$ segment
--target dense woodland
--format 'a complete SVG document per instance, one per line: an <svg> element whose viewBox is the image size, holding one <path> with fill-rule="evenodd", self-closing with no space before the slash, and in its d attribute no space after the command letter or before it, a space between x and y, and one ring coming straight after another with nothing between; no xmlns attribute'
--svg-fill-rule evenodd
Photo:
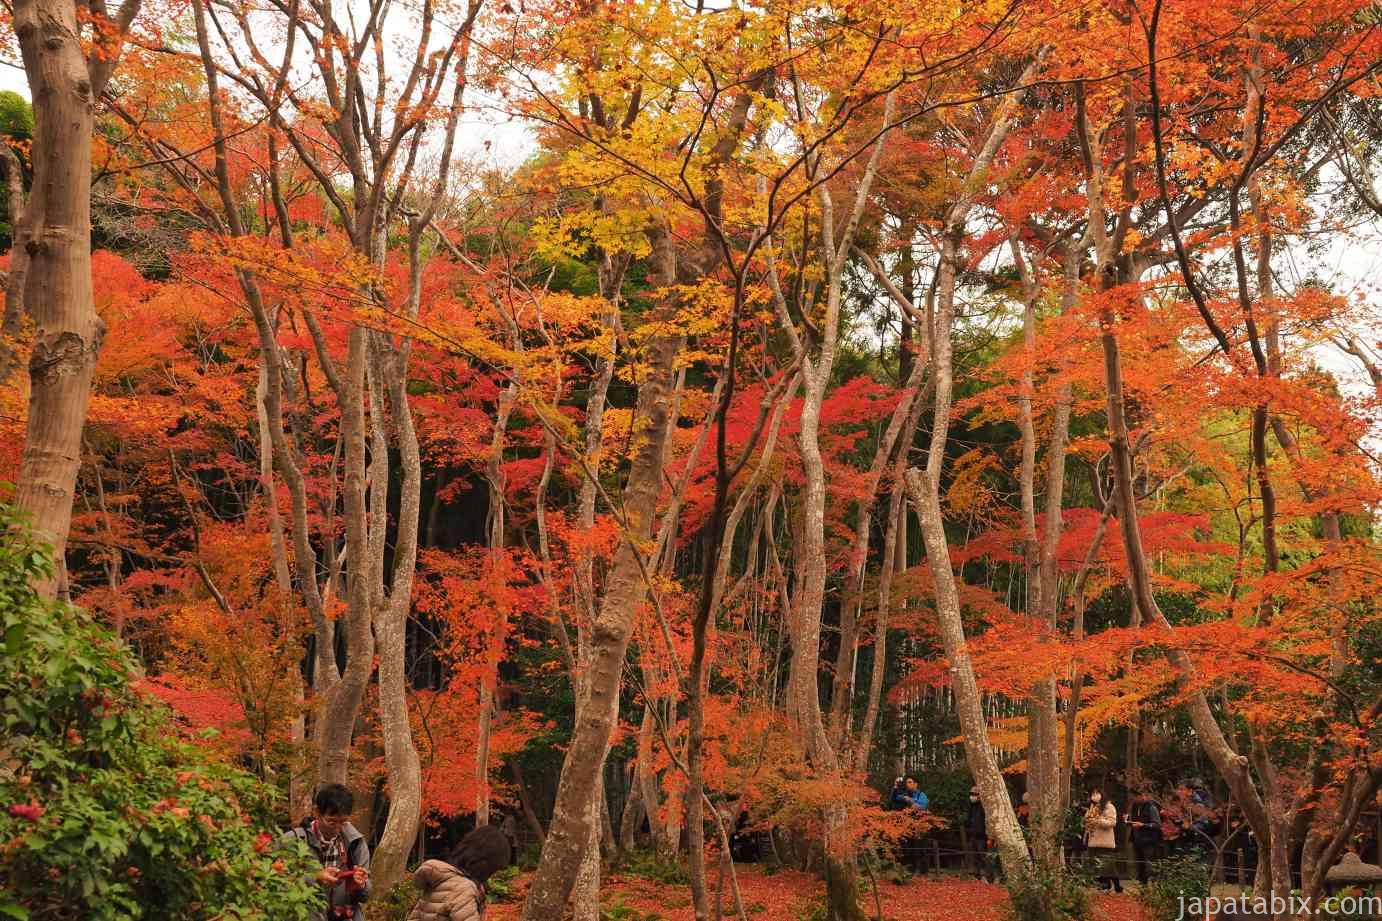
<svg viewBox="0 0 1382 921"><path fill-rule="evenodd" d="M122 0L11 0L3 52L26 72L30 93L0 97L7 260L0 360L0 475L16 575L13 656L48 597L72 602L119 638L102 654L129 658L130 701L160 699L202 763L266 792L263 822L300 818L318 783L349 783L382 893L467 828L509 815L536 862L521 917L598 919L602 871L633 851L683 866L696 919L744 914L725 855L742 807L783 860L824 878L830 917L854 917L859 862L957 816L973 783L1007 875L1060 873L1067 814L1093 783L1123 804L1136 783L1167 790L1198 776L1255 842L1255 892L1316 895L1345 850L1376 856L1382 736L1378 409L1382 394L1382 311L1375 291L1342 283L1330 260L1375 261L1382 158L1382 13L1362 0L1039 0L711 3L568 0ZM0 869L16 877L25 824L59 791L7 755L0 791L27 810L1 819ZM883 809L894 776L916 774L938 805L922 820ZM104 864L137 916L163 917L118 853ZM69 867L17 917L62 918Z"/></svg>

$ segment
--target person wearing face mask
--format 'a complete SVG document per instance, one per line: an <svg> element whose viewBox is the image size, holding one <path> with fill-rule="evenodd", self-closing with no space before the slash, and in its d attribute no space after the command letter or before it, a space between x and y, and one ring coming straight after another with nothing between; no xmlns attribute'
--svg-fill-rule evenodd
<svg viewBox="0 0 1382 921"><path fill-rule="evenodd" d="M973 864L976 877L995 882L996 874L992 859L991 849L992 845L987 833L986 814L979 795L978 787L974 786L970 790L968 812L966 819L966 829L974 859Z"/></svg>
<svg viewBox="0 0 1382 921"><path fill-rule="evenodd" d="M1085 833L1085 844L1095 865L1095 875L1102 889L1122 893L1122 886L1115 867L1116 847L1115 831L1119 814L1113 802L1105 800L1100 789L1096 788L1091 791L1083 822Z"/></svg>

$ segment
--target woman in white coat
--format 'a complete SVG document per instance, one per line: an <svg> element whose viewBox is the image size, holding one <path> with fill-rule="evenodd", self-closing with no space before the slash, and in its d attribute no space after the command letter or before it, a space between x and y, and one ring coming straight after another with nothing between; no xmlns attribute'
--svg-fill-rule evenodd
<svg viewBox="0 0 1382 921"><path fill-rule="evenodd" d="M1117 874L1116 863L1116 829L1118 818L1116 806L1110 800L1105 800L1100 789L1096 788L1090 792L1089 804L1084 817L1085 840L1096 877L1102 889L1122 892L1121 882Z"/></svg>

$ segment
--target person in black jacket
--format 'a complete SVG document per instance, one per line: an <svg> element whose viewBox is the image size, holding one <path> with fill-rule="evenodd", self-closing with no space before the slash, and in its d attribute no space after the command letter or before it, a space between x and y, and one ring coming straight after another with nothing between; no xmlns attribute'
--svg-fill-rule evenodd
<svg viewBox="0 0 1382 921"><path fill-rule="evenodd" d="M968 812L965 825L970 844L976 877L992 882L996 880L996 871L993 865L990 842L987 831L986 813L980 799L978 786L973 786L970 792Z"/></svg>
<svg viewBox="0 0 1382 921"><path fill-rule="evenodd" d="M749 810L746 804L740 803L737 809L737 813L733 832L730 836L730 844L731 854L735 862L742 863L755 863L759 861L760 857L759 845L756 833L752 830L752 821Z"/></svg>
<svg viewBox="0 0 1382 921"><path fill-rule="evenodd" d="M1153 862L1161 856L1162 834L1160 809L1146 785L1137 788L1126 818L1131 834L1138 883L1145 885L1151 876Z"/></svg>

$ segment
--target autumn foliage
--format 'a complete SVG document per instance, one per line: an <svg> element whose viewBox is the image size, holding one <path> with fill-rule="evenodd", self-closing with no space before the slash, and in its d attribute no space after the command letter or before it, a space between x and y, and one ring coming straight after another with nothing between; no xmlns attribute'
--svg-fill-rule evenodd
<svg viewBox="0 0 1382 921"><path fill-rule="evenodd" d="M376 8L194 2L165 25L147 8L135 21L93 137L92 302L105 327L84 424L65 570L71 598L118 634L189 741L279 787L296 814L318 780L348 776L394 883L413 854L447 843L469 818L502 809L532 840L550 832L524 918L568 900L589 921L592 850L687 859L695 916L706 918L719 856L739 815L830 878L831 912L840 913L835 868L926 835L958 834L959 808L922 815L883 808L893 777L908 772L982 792L991 837L1008 867L1059 859L1058 823L1086 784L1170 786L1196 768L1254 831L1261 887L1315 891L1376 801L1382 774L1378 513L1379 323L1376 296L1324 271L1325 251L1358 253L1376 233L1380 32L1375 4L1358 1L820 4L421 3L383 26ZM35 380L6 358L40 342L42 330L7 314L0 391L0 482L18 479ZM1025 789L1037 817L1024 837L1012 806ZM756 877L739 901L780 897ZM26 145L6 140L22 181ZM599 781L562 784L564 769Z"/></svg>

